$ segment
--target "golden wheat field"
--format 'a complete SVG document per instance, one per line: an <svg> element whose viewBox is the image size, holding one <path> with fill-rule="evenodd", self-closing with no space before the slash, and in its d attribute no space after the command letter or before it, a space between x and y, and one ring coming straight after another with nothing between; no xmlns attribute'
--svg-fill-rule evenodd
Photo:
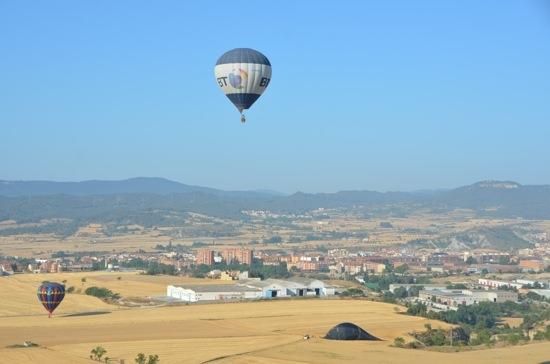
<svg viewBox="0 0 550 364"><path fill-rule="evenodd" d="M137 353L158 354L163 364L216 362L221 363L431 363L539 363L550 360L550 344L545 343L506 348L455 353L441 353L417 350L398 349L390 346L394 338L422 328L428 320L399 314L393 305L357 300L323 300L319 299L268 301L241 303L209 304L138 308L120 308L80 294L69 294L50 320L35 297L36 285L45 280L66 280L68 285L82 286L100 285L126 296L162 296L167 283L192 284L205 284L213 281L171 277L154 277L125 273L80 273L75 274L22 275L0 278L0 363L39 363L44 364L93 363L89 358L90 349L100 345L107 349L107 356L132 363ZM333 326L344 321L352 321L385 341L378 342L341 342L325 340L321 337ZM39 348L7 348L27 340L40 344ZM306 341L302 338L304 334L313 335L313 339ZM438 322L430 322L435 327L445 325Z"/></svg>

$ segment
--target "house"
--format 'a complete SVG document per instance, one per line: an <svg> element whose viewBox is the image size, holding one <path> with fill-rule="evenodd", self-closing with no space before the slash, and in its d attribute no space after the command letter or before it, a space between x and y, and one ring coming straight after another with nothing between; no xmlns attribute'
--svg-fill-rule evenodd
<svg viewBox="0 0 550 364"><path fill-rule="evenodd" d="M547 266L548 266L544 260L540 259L521 259L519 263L519 267L525 272L533 271L536 272L540 272L544 271Z"/></svg>

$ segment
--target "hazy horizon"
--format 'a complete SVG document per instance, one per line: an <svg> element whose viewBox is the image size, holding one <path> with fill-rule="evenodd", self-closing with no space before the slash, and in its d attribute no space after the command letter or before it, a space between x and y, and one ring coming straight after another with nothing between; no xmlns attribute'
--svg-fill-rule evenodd
<svg viewBox="0 0 550 364"><path fill-rule="evenodd" d="M32 180L0 178L0 182L43 182L66 183L99 182L118 182L141 178L146 179L160 179L187 185L229 191L261 191L279 193L287 195L295 193L333 193L345 191L361 191L390 192L412 192L435 191L443 191L475 184L481 182L486 182L490 181L495 182L513 182L524 186L527 185L550 185L550 183L523 183L519 181L508 179L487 179L474 181L464 184L457 184L446 187L440 187L396 190L384 189L363 188L353 189L342 189L318 191L298 190L290 191L286 191L279 189L265 188L259 187L247 189L225 189L215 185L201 185L173 179L157 176L135 176L119 179L97 179L97 178L82 180L52 180L40 179Z"/></svg>

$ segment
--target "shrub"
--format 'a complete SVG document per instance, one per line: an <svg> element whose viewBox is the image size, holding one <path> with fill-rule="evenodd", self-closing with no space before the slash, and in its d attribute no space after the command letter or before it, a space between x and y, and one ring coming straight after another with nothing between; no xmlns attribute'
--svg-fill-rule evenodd
<svg viewBox="0 0 550 364"><path fill-rule="evenodd" d="M515 345L519 343L520 341L525 339L524 336L518 333L512 333L505 336L504 335L504 340L513 345Z"/></svg>
<svg viewBox="0 0 550 364"><path fill-rule="evenodd" d="M340 294L343 296L359 297L363 297L365 295L362 289L356 288L350 288Z"/></svg>
<svg viewBox="0 0 550 364"><path fill-rule="evenodd" d="M414 333L414 337L420 342L427 346L443 346L448 344L447 336L447 332L442 329L433 329L430 324L425 324L426 332L418 332Z"/></svg>
<svg viewBox="0 0 550 364"><path fill-rule="evenodd" d="M99 298L106 299L116 299L120 298L120 294L114 293L110 290L106 288L93 286L91 287L90 287L85 290L85 294Z"/></svg>
<svg viewBox="0 0 550 364"><path fill-rule="evenodd" d="M107 353L107 350L100 346L98 346L90 351L90 359L98 361L101 361L103 356Z"/></svg>
<svg viewBox="0 0 550 364"><path fill-rule="evenodd" d="M145 354L141 353L139 353L134 360L135 363L138 364L157 364L161 361L160 360L158 355L149 355L147 358Z"/></svg>
<svg viewBox="0 0 550 364"><path fill-rule="evenodd" d="M550 340L550 325L547 325L545 331L537 331L535 335L534 336L534 340Z"/></svg>
<svg viewBox="0 0 550 364"><path fill-rule="evenodd" d="M400 337L396 337L394 340L394 346L399 347L403 347L405 343L405 342L404 338Z"/></svg>
<svg viewBox="0 0 550 364"><path fill-rule="evenodd" d="M491 345L493 342L491 338L491 334L488 329L483 329L476 332L476 336L475 338L471 340L471 345L480 345L484 344L487 345Z"/></svg>

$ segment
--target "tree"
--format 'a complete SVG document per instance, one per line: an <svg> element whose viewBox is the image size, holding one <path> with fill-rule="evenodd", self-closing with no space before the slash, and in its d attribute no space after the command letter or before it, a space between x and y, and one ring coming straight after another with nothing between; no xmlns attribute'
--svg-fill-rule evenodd
<svg viewBox="0 0 550 364"><path fill-rule="evenodd" d="M282 237L278 236L279 235L275 235L267 239L263 239L263 243L266 244L277 244L282 242Z"/></svg>
<svg viewBox="0 0 550 364"><path fill-rule="evenodd" d="M349 288L340 295L344 296L361 297L365 295L363 290L362 289L351 287L353 288Z"/></svg>
<svg viewBox="0 0 550 364"><path fill-rule="evenodd" d="M523 317L523 322L520 326L529 334L530 331L533 330L541 319L538 315L534 314L528 314Z"/></svg>
<svg viewBox="0 0 550 364"><path fill-rule="evenodd" d="M155 354L156 355L149 355L147 358L145 354L141 353L139 353L134 360L136 364L158 364L160 361L159 356Z"/></svg>
<svg viewBox="0 0 550 364"><path fill-rule="evenodd" d="M409 266L407 264L403 264L399 266L395 268L394 267L394 272L399 274L403 274L409 270Z"/></svg>
<svg viewBox="0 0 550 364"><path fill-rule="evenodd" d="M468 256L468 258L466 260L466 264L468 265L477 264L477 260L472 256Z"/></svg>
<svg viewBox="0 0 550 364"><path fill-rule="evenodd" d="M446 286L447 289L451 289L462 290L468 289L468 287L462 283L454 284L451 283Z"/></svg>
<svg viewBox="0 0 550 364"><path fill-rule="evenodd" d="M407 310L407 314L417 316L425 316L427 313L427 306L422 303L416 303L410 305Z"/></svg>
<svg viewBox="0 0 550 364"><path fill-rule="evenodd" d="M446 333L443 329L433 329L430 324L425 324L426 330L425 332L418 332L412 333L416 340L427 346L443 346L447 344Z"/></svg>
<svg viewBox="0 0 550 364"><path fill-rule="evenodd" d="M98 361L101 361L102 357L107 353L107 350L100 346L97 346L97 347L91 350L91 352L90 359Z"/></svg>
<svg viewBox="0 0 550 364"><path fill-rule="evenodd" d="M406 288L404 287L399 287L395 289L393 293L396 299L397 298L404 298L408 297L408 292Z"/></svg>
<svg viewBox="0 0 550 364"><path fill-rule="evenodd" d="M529 299L537 301L544 301L544 297L534 292L531 291L527 293L526 297Z"/></svg>
<svg viewBox="0 0 550 364"><path fill-rule="evenodd" d="M519 342L519 341L524 339L523 335L522 335L518 333L512 333L508 335L505 338L509 343L513 345L517 345Z"/></svg>
<svg viewBox="0 0 550 364"><path fill-rule="evenodd" d="M166 275L176 275L177 273L175 266L156 262L150 262L147 268L146 273L146 274L151 275L163 274Z"/></svg>
<svg viewBox="0 0 550 364"><path fill-rule="evenodd" d="M115 293L108 289L107 288L99 287L91 286L93 287L90 287L85 290L85 294L99 298L107 298L116 299L121 298L119 294Z"/></svg>
<svg viewBox="0 0 550 364"><path fill-rule="evenodd" d="M419 296L419 292L424 289L424 286L411 286L408 291L408 295L411 297L417 297Z"/></svg>
<svg viewBox="0 0 550 364"><path fill-rule="evenodd" d="M157 355L149 355L148 359L147 364L158 364L160 361L159 356Z"/></svg>
<svg viewBox="0 0 550 364"><path fill-rule="evenodd" d="M389 291L385 291L387 292L384 292L382 298L384 302L389 303L396 303L396 298L394 294Z"/></svg>
<svg viewBox="0 0 550 364"><path fill-rule="evenodd" d="M136 364L146 364L146 358L145 354L141 353L139 353L135 359L136 360L134 360Z"/></svg>
<svg viewBox="0 0 550 364"><path fill-rule="evenodd" d="M550 325L547 325L545 331L539 331L534 335L534 339L537 340L550 340Z"/></svg>

